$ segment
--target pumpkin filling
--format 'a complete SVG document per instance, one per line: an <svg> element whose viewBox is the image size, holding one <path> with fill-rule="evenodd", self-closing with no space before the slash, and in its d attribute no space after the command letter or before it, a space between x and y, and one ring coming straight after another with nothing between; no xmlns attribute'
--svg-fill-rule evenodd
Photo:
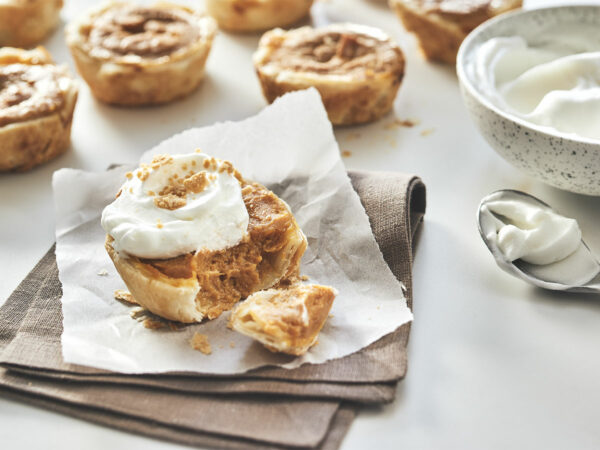
<svg viewBox="0 0 600 450"><path fill-rule="evenodd" d="M197 307L210 319L218 317L223 311L231 309L239 300L258 290L271 285L264 286L267 275L272 273L279 259L281 250L288 244L288 232L293 226L293 217L282 202L270 191L256 183L249 184L243 183L242 196L249 215L249 223L247 233L240 243L230 248L218 251L201 251L167 259L145 259L132 257L152 267L162 274L172 278L190 278L197 277L200 287L196 300ZM288 277L296 274L291 272Z"/></svg>
<svg viewBox="0 0 600 450"><path fill-rule="evenodd" d="M340 74L374 72L392 72L403 69L402 60L398 58L398 49L389 42L370 35L349 31L339 31L312 29L298 29L288 33L283 41L271 43L274 47L268 62L281 68L304 72L312 72L324 74Z"/></svg>
<svg viewBox="0 0 600 450"><path fill-rule="evenodd" d="M100 57L134 55L146 58L157 58L168 55L191 44L198 39L200 32L199 28L193 24L188 14L183 11L172 9L124 6L120 8L111 8L98 17L89 31L88 41L93 50L94 55Z"/></svg>

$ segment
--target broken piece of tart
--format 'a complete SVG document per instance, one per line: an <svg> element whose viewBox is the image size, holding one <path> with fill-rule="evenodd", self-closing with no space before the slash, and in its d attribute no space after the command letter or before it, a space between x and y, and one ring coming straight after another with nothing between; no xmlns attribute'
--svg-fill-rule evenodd
<svg viewBox="0 0 600 450"><path fill-rule="evenodd" d="M269 103L287 92L314 87L319 91L331 122L335 125L359 124L376 120L388 112L391 108L404 75L405 60L402 50L379 29L365 26L346 24L337 24L322 28L303 27L289 31L274 29L264 34L254 55L254 64L264 95Z"/></svg>
<svg viewBox="0 0 600 450"><path fill-rule="evenodd" d="M186 96L198 87L203 77L205 64L216 32L216 24L213 19L182 6L168 3L160 3L150 7L121 2L113 2L91 10L81 18L68 25L66 32L67 41L78 70L97 99L110 104L129 106L148 105L166 103Z"/></svg>
<svg viewBox="0 0 600 450"><path fill-rule="evenodd" d="M206 0L206 10L217 22L220 28L236 32L249 32L266 30L277 27L283 27L297 22L309 13L313 0Z"/></svg>
<svg viewBox="0 0 600 450"><path fill-rule="evenodd" d="M49 53L42 47L30 50L5 47L0 50L0 171L26 171L63 153L69 147L72 120L78 92L77 83L69 73L66 67L55 65Z"/></svg>
<svg viewBox="0 0 600 450"><path fill-rule="evenodd" d="M416 35L421 51L427 60L455 64L458 50L463 40L472 30L485 21L499 14L522 6L522 0L390 0L390 5L396 12L406 29Z"/></svg>
<svg viewBox="0 0 600 450"><path fill-rule="evenodd" d="M131 173L127 177L115 201L105 208L102 215L102 225L107 233L105 246L119 273L136 301L151 312L167 319L186 323L199 322L206 318L213 319L256 291L269 288L284 280L296 277L307 242L287 204L262 185L244 179L231 164L199 153L180 155L162 155Z"/></svg>
<svg viewBox="0 0 600 450"><path fill-rule="evenodd" d="M0 2L0 47L8 46L13 47L27 48L36 45L45 39L57 26L59 19L59 15L63 5L63 0L5 0Z"/></svg>
<svg viewBox="0 0 600 450"><path fill-rule="evenodd" d="M286 289L271 289L254 293L235 308L230 317L230 324L233 329L260 342L269 350L298 356L306 353L310 347L316 343L318 335L327 319L336 294L336 290L328 286L295 284Z"/></svg>

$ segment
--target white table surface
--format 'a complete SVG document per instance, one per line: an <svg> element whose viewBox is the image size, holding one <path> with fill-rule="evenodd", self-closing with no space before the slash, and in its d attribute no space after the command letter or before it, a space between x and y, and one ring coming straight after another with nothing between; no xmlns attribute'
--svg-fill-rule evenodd
<svg viewBox="0 0 600 450"><path fill-rule="evenodd" d="M396 401L388 406L361 411L341 447L350 450L372 447L380 449L600 449L600 298L593 296L553 293L535 289L498 270L477 232L475 214L480 198L499 188L517 188L537 195L565 214L577 218L590 247L600 254L600 199L559 191L522 175L496 155L474 128L462 103L453 68L426 63L418 55L414 38L405 32L382 0L330 0L318 2L314 8L315 22L350 21L379 26L396 38L407 56L407 74L395 103L395 115L402 119L417 119L421 122L413 128L385 126L393 120L393 114L374 124L336 132L341 149L352 153L343 159L349 169L393 170L419 174L428 186L428 207L414 266L414 322L410 339L408 376L399 386ZM50 184L53 171L65 166L100 171L113 162L136 161L143 151L178 131L219 121L241 119L258 112L265 104L249 58L259 38L219 33L208 62L206 79L195 95L174 104L152 109L120 109L96 103L83 82L75 114L71 150L56 160L29 173L0 175L0 304L4 301L54 241L53 205ZM61 448L65 450L119 448L152 450L182 447L109 429L0 398L0 447L15 449ZM60 29L46 43L57 61L72 64ZM69 21L94 0L67 0L62 20ZM556 1L529 0L526 7L560 3Z"/></svg>

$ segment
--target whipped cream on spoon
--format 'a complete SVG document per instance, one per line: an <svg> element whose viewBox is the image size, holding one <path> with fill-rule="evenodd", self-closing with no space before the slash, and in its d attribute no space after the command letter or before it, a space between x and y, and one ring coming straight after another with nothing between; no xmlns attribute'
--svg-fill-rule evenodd
<svg viewBox="0 0 600 450"><path fill-rule="evenodd" d="M581 232L576 221L558 214L548 205L535 197L519 191L511 190L501 190L486 196L481 202L478 209L478 225L481 236L494 257L499 267L512 275L541 288L574 292L600 293L600 264L581 237Z"/></svg>

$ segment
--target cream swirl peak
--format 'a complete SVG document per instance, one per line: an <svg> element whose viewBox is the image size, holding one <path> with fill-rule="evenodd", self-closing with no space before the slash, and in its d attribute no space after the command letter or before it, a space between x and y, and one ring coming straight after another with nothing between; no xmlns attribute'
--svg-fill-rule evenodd
<svg viewBox="0 0 600 450"><path fill-rule="evenodd" d="M165 259L202 250L212 251L226 249L239 243L247 232L249 216L241 194L241 177L229 162L218 160L198 152L184 155L162 155L155 157L151 163L127 174L127 179L114 202L105 208L102 215L102 227L115 241L111 244L115 250L143 258Z"/></svg>

